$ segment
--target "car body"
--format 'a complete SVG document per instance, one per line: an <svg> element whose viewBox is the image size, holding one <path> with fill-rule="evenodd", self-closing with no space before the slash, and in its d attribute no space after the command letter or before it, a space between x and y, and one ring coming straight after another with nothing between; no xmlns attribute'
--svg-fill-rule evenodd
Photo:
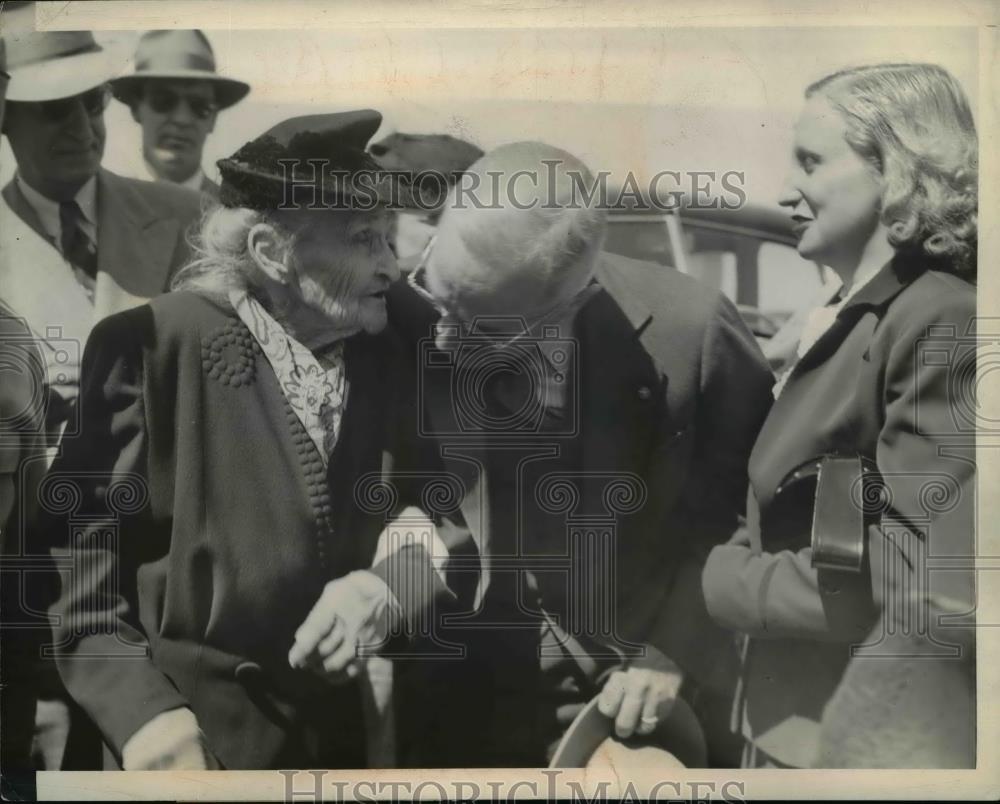
<svg viewBox="0 0 1000 804"><path fill-rule="evenodd" d="M789 217L776 208L747 203L737 208L695 206L689 201L669 210L649 204L611 205L605 251L673 267L719 289L735 303L775 369L785 364L797 344L799 332L807 311L831 296L840 282L830 270L800 257L796 250L797 239Z"/></svg>

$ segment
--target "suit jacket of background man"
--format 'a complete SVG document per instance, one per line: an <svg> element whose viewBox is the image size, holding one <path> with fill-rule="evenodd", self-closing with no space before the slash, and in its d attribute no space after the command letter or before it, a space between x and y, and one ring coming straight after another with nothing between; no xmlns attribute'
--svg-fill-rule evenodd
<svg viewBox="0 0 1000 804"><path fill-rule="evenodd" d="M172 276L191 256L186 235L201 214L199 194L189 190L129 179L102 169L97 173L97 245L98 273L93 305L87 305L68 266L63 280L62 257L13 179L2 191L3 203L46 243L38 243L43 260L51 244L53 268L44 272L41 266L22 264L27 249L0 234L3 245L0 295L17 314L25 317L43 351L58 348L58 339L49 344L46 329L50 326L60 327L61 338L75 342L76 362L95 323L103 317L139 305L168 290ZM50 418L65 417L68 413L55 403L50 408Z"/></svg>
<svg viewBox="0 0 1000 804"><path fill-rule="evenodd" d="M172 276L187 260L190 254L186 236L190 227L200 216L199 194L184 188L122 177L102 168L97 173L98 225L98 271L109 274L125 292L139 298L132 306L167 290ZM16 180L12 180L3 188L3 198L15 213L44 238L49 239L35 213L18 189Z"/></svg>
<svg viewBox="0 0 1000 804"><path fill-rule="evenodd" d="M608 478L628 472L643 480L648 498L637 512L616 516L615 567L617 629L623 639L655 646L687 671L693 680L709 687L733 681L725 667L732 639L709 619L700 592L700 571L710 549L730 537L745 506L748 453L769 407L773 377L755 341L732 304L723 295L672 269L605 253L595 275L601 288L576 315L572 336L579 348L578 377L570 382L579 393L578 433L559 447L571 459L533 462L525 469L525 485L537 484L549 470L573 474L581 495L575 514L601 514L606 508L603 494ZM487 532L489 517L483 509L488 474L469 460L468 440L436 437L448 470L463 478L468 491L461 507L461 524L481 555L505 537ZM540 511L531 487L521 493L525 513L521 524L525 551L553 556L567 553L567 517ZM410 345L427 336L437 315L403 284L391 296L390 315L409 329ZM456 401L441 372L424 373L427 382L419 390L431 417L425 432L432 433ZM566 625L566 576L536 572L544 606ZM543 435L526 440L542 445L560 441ZM590 587L585 591L591 604L604 592ZM491 592L487 587L483 600L488 606Z"/></svg>
<svg viewBox="0 0 1000 804"><path fill-rule="evenodd" d="M798 362L764 425L751 455L748 542L715 548L705 569L704 584L709 610L720 623L750 635L741 712L744 732L764 751L787 765L806 766L823 760L817 754L820 718L844 671L852 643L864 644L884 599L888 625L930 643L930 639L955 644L954 632L930 614L931 636L921 636L919 623L907 620L906 593L924 601L936 595L946 610L972 611L974 595L969 561L974 554L975 428L975 288L961 279L898 256L846 303L832 326ZM811 504L802 519L773 514L777 487L794 468L817 455L861 455L875 461L890 493L891 504L880 524L868 527L870 570L856 576L813 569L810 542ZM928 557L952 561L951 571L929 568Z"/></svg>
<svg viewBox="0 0 1000 804"><path fill-rule="evenodd" d="M181 706L192 708L212 750L225 768L365 767L365 740L358 684L335 686L287 664L295 633L330 580L371 564L383 520L360 509L353 492L357 477L390 469L396 426L413 422L396 404L404 395L393 364L399 351L390 333L354 336L345 343L349 398L329 470L285 399L273 371L234 312L197 295L179 291L103 321L94 331L84 359L81 436L66 440L41 496L56 513L43 523L62 568L63 592L53 609L59 669L68 691L96 724L106 742L105 767L116 767L124 744L136 730L162 711ZM76 490L70 505L59 508L59 488Z"/></svg>

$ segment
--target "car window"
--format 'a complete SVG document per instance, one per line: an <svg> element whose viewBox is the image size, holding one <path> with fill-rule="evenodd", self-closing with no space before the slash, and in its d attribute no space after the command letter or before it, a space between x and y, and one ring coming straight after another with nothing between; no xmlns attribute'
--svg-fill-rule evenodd
<svg viewBox="0 0 1000 804"><path fill-rule="evenodd" d="M603 249L609 252L670 267L675 267L666 222L663 217L651 215L611 215Z"/></svg>
<svg viewBox="0 0 1000 804"><path fill-rule="evenodd" d="M825 292L832 273L800 257L793 245L778 241L780 236L748 226L741 226L737 217L732 225L718 221L705 221L681 215L684 265L678 266L674 258L665 216L626 214L610 215L605 244L606 251L685 270L691 276L723 293L736 304L756 334L767 338L797 311L814 306Z"/></svg>
<svg viewBox="0 0 1000 804"><path fill-rule="evenodd" d="M756 238L738 231L703 225L697 221L683 220L684 235L688 273L724 293L735 303L741 305L756 305L756 281L753 270L753 264L760 241Z"/></svg>
<svg viewBox="0 0 1000 804"><path fill-rule="evenodd" d="M738 302L738 277L737 270L738 262L736 253L728 250L715 251L705 250L689 251L687 258L687 265L688 273L695 278L721 291L732 301Z"/></svg>

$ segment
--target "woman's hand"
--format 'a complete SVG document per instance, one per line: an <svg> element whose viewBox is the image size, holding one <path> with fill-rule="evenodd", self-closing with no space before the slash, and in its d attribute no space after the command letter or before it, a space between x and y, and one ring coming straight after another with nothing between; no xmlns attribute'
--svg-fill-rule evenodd
<svg viewBox="0 0 1000 804"><path fill-rule="evenodd" d="M635 733L642 735L650 734L670 713L678 694L684 675L670 660L668 669L632 667L613 672L605 684L599 696L598 709L608 717L614 719L616 736L626 739Z"/></svg>

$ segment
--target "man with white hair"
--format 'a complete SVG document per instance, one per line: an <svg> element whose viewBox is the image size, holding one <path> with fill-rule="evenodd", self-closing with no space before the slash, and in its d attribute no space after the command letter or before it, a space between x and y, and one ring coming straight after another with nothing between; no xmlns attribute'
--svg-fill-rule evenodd
<svg viewBox="0 0 1000 804"><path fill-rule="evenodd" d="M733 305L719 293L671 269L601 253L606 216L591 197L595 180L582 161L548 145L527 142L501 146L475 163L450 197L435 238L408 283L390 296L390 318L406 328L418 359L423 434L438 441L445 466L465 479L461 516L477 555L475 589L464 595L471 611L451 628L438 622L432 642L463 644L465 659L415 663L400 670L400 723L413 723L420 734L400 737L413 764L540 765L581 703L596 694L618 737L658 738L680 691L710 695L730 656L730 639L708 619L700 591L700 569L709 550L730 536L745 506L747 456L769 405L772 374ZM449 572L456 579L469 567L468 558L452 551ZM450 719L456 714L478 720L473 730Z"/></svg>

